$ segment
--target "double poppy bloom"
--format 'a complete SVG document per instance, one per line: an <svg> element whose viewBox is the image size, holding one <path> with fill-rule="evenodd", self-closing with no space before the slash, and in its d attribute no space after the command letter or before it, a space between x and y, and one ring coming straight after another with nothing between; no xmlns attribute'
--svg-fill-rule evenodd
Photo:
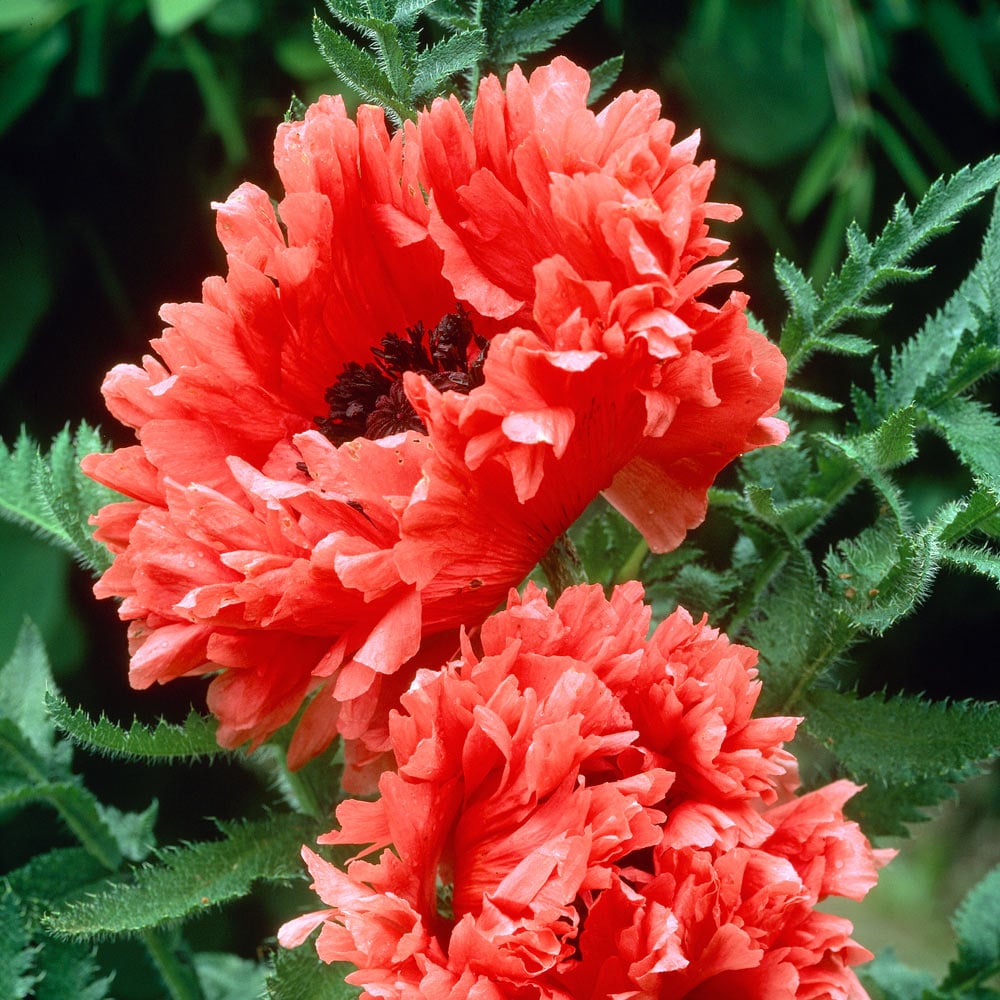
<svg viewBox="0 0 1000 1000"><path fill-rule="evenodd" d="M356 965L347 981L384 1000L502 1000L568 1000L708 998L857 1000L866 996L850 967L872 956L852 940L849 921L814 909L828 895L863 898L892 852L875 851L841 808L858 787L844 780L795 799L794 759L782 746L800 721L790 717L750 718L760 689L753 652L677 610L647 639L650 617L638 582L618 587L608 601L599 586L568 588L553 607L532 585L482 626L477 648L466 638L460 658L438 671L421 671L389 723L396 770L381 775L377 801L346 801L336 809L340 828L320 841L361 846L343 872L306 847L303 853L326 909L295 919L278 932L282 944L296 947L319 925L316 948L322 960Z"/></svg>
<svg viewBox="0 0 1000 1000"><path fill-rule="evenodd" d="M276 209L263 190L245 183L218 207L218 233L228 255L228 276L207 279L200 302L163 306L167 328L141 366L119 365L108 374L103 390L111 414L134 430L139 443L85 460L87 473L130 498L101 509L96 532L116 556L95 592L122 598L120 613L130 623L131 683L140 688L183 675L212 674L208 697L222 745L259 744L309 701L288 752L293 766L322 750L339 732L358 768L388 750L387 715L421 666L439 664L458 649L459 628L480 623L600 491L640 528L655 550L671 549L704 515L706 490L722 466L744 451L781 440L785 427L774 418L785 365L777 349L748 327L741 293L704 299L709 288L739 277L720 256L727 244L708 234L708 219L735 219L737 209L705 200L714 167L695 163L696 136L677 143L653 93L624 93L597 116L586 108L588 74L563 58L525 78L519 71L482 83L471 126L456 100L442 101L390 137L380 111L363 106L353 121L337 98L325 98L277 131L275 161L285 192Z"/></svg>

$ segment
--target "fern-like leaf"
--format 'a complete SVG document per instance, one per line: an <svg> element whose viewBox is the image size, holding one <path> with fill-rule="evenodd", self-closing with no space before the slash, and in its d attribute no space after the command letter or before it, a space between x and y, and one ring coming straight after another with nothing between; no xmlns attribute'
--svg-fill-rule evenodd
<svg viewBox="0 0 1000 1000"><path fill-rule="evenodd" d="M267 1000L354 1000L361 994L361 988L347 984L343 979L356 968L346 963L324 964L318 957L313 947L305 945L295 950L280 950L275 954L272 974L267 978L266 991Z"/></svg>
<svg viewBox="0 0 1000 1000"><path fill-rule="evenodd" d="M875 240L869 240L855 227L848 233L848 258L818 294L799 271L781 259L776 266L779 281L789 299L790 315L782 332L780 343L789 363L789 374L794 373L817 349L850 350L852 344L836 338L839 328L848 320L886 311L884 305L872 305L869 300L889 283L916 279L927 275L927 269L914 268L906 264L919 249L932 239L950 229L961 214L1000 184L1000 157L994 157L933 184L915 209L911 212L902 200L897 204L892 218Z"/></svg>
<svg viewBox="0 0 1000 1000"><path fill-rule="evenodd" d="M493 68L501 71L530 55L546 50L564 34L581 21L596 6L597 0L535 0L522 8L507 15L492 34L487 33L487 54Z"/></svg>
<svg viewBox="0 0 1000 1000"><path fill-rule="evenodd" d="M115 724L103 716L94 722L81 708L74 709L59 695L49 693L46 699L47 708L55 725L78 745L90 751L113 757L128 759L169 760L185 759L190 760L229 753L218 745L215 736L217 724L213 719L201 716L192 709L183 724L168 723L162 720L152 727L134 720L127 729Z"/></svg>
<svg viewBox="0 0 1000 1000"><path fill-rule="evenodd" d="M106 450L98 432L82 423L74 433L65 427L54 440L48 455L42 455L36 443L23 430L12 449L0 442L0 516L24 526L49 542L66 550L82 565L96 571L102 571L111 563L110 555L104 547L93 540L89 516L106 504L122 498L113 491L85 476L79 468L81 459L89 454Z"/></svg>
<svg viewBox="0 0 1000 1000"><path fill-rule="evenodd" d="M32 946L28 927L21 909L20 901L9 887L0 882L0 997L21 1000L31 995L37 978L32 972L36 951Z"/></svg>
<svg viewBox="0 0 1000 1000"><path fill-rule="evenodd" d="M313 820L288 814L262 820L219 825L225 837L219 840L166 848L159 853L158 864L146 864L135 870L128 881L113 881L92 897L60 906L46 916L44 924L52 933L69 938L95 938L134 933L195 914L223 902L246 895L256 881L292 879L304 873L299 854L301 844L313 842L322 831Z"/></svg>

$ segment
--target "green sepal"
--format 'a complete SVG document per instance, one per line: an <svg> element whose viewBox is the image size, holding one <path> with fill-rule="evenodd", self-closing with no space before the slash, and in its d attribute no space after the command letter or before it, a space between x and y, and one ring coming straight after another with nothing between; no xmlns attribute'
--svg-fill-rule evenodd
<svg viewBox="0 0 1000 1000"><path fill-rule="evenodd" d="M217 723L213 718L202 716L192 709L182 724L169 723L161 719L152 727L134 719L127 729L109 720L103 715L94 722L82 708L72 709L61 695L49 692L44 700L54 725L68 736L77 745L89 751L112 757L135 760L193 760L233 753L219 746L216 740Z"/></svg>
<svg viewBox="0 0 1000 1000"><path fill-rule="evenodd" d="M157 862L144 864L133 871L128 878L109 881L101 891L86 899L60 906L46 916L43 923L51 932L64 937L88 939L135 933L184 918L247 894L257 880L291 880L304 874L299 849L325 831L315 820L295 815L285 814L261 820L219 824L223 839L165 848L157 852Z"/></svg>

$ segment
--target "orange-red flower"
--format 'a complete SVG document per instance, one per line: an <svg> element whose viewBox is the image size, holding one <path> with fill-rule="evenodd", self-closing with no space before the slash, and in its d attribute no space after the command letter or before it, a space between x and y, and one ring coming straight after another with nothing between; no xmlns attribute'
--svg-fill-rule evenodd
<svg viewBox="0 0 1000 1000"><path fill-rule="evenodd" d="M86 460L85 471L131 498L97 514L98 535L116 556L95 592L123 598L120 615L130 622L131 680L136 688L188 674L213 674L208 696L223 744L259 743L292 717L314 692L290 748L292 763L303 761L341 733L360 762L387 747L386 714L422 663L439 663L457 649L458 628L478 624L602 489L662 550L703 517L706 487L721 466L747 449L780 439L783 427L773 419L785 366L777 349L748 327L739 294L717 308L698 298L709 286L735 276L726 263L703 263L726 246L707 234L706 218L733 219L737 210L704 201L713 166L694 164L694 141L673 144L653 94L623 94L598 116L586 109L587 74L561 58L527 80L515 69L504 92L492 77L481 89L471 128L455 102L439 102L403 133L388 135L380 112L364 106L352 122L339 99L326 98L278 130L274 158L286 193L275 210L264 191L245 183L218 210L218 232L228 254L228 275L206 280L201 301L163 307L168 327L140 368L126 364L110 371L103 390L111 413L135 431L139 444Z"/></svg>
<svg viewBox="0 0 1000 1000"><path fill-rule="evenodd" d="M785 793L795 761L780 745L794 733L798 719L750 717L759 691L753 653L678 609L646 640L650 617L639 584L631 582L606 599L599 587L570 587L552 607L534 586L483 625L478 651L465 640L462 657L436 672L421 671L389 723L397 770L381 775L377 801L344 801L336 812L340 827L320 842L363 846L343 872L306 847L302 851L325 909L292 920L278 934L283 945L296 946L320 926L316 947L323 961L348 961L357 967L347 981L364 987L365 998L476 997L560 1000L801 997L845 1000L864 996L850 967L871 956L851 939L849 921L815 911L815 903L829 895L862 898L888 855L874 850L841 808L857 787L843 781L795 799Z"/></svg>

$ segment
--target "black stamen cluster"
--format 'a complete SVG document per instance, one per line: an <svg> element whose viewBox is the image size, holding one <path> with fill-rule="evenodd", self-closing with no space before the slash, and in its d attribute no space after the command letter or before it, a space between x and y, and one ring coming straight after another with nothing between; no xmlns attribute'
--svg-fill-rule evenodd
<svg viewBox="0 0 1000 1000"><path fill-rule="evenodd" d="M327 416L314 418L318 428L332 442L339 445L357 437L376 439L409 430L425 432L425 428L405 395L402 378L404 372L413 371L425 376L438 391L450 390L466 394L484 382L483 369L489 342L476 334L468 314L461 305L456 305L456 311L445 315L427 337L422 321L406 331L405 337L391 332L384 336L380 346L371 349L374 361L363 364L349 362L324 395L330 409ZM471 345L478 348L478 354L470 360Z"/></svg>

